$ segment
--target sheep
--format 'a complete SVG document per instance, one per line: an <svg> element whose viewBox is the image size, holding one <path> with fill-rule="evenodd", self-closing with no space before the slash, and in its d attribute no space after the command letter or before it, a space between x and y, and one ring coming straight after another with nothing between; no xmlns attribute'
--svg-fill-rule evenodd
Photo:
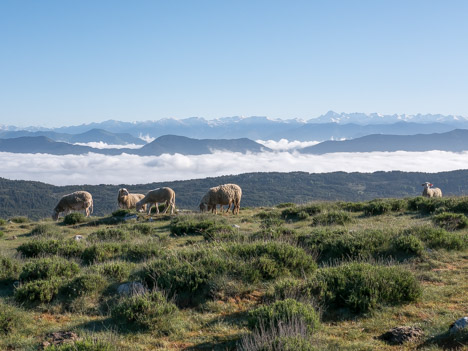
<svg viewBox="0 0 468 351"><path fill-rule="evenodd" d="M85 210L86 216L87 218L93 211L93 201L92 196L89 192L83 191L77 191L70 194L64 195L60 200L55 207L53 211L52 218L54 220L58 220L59 214L61 212L69 213L73 210L77 211L81 210Z"/></svg>
<svg viewBox="0 0 468 351"><path fill-rule="evenodd" d="M134 193L130 194L126 188L121 188L118 193L118 197L117 199L119 207L125 209L131 209L136 208L136 203L145 197L145 195L141 194ZM146 204L142 206L142 211L146 211L147 206Z"/></svg>
<svg viewBox="0 0 468 351"><path fill-rule="evenodd" d="M147 213L150 214L151 212L151 206L154 202L156 205L156 213L159 214L159 208L158 203L164 202L166 205L165 209L162 214L165 214L171 205L171 214L175 213L174 212L175 204L175 194L174 190L168 187L161 187L163 188L158 188L150 191L145 195L143 199L142 199L136 203L136 210L138 211L146 204L151 204L147 208Z"/></svg>
<svg viewBox="0 0 468 351"><path fill-rule="evenodd" d="M422 196L429 197L442 197L442 193L441 189L437 188L430 188L434 185L428 182L426 182L421 185L425 187L424 188L422 194Z"/></svg>
<svg viewBox="0 0 468 351"><path fill-rule="evenodd" d="M223 206L228 205L226 213L230 210L231 205L233 205L232 212L234 214L239 214L241 197L242 197L242 190L238 185L234 184L225 184L210 188L208 192L204 195L200 202L199 209L200 207L201 212L210 211L210 210L216 214L218 210L216 208L219 203L220 207L220 211L223 212Z"/></svg>

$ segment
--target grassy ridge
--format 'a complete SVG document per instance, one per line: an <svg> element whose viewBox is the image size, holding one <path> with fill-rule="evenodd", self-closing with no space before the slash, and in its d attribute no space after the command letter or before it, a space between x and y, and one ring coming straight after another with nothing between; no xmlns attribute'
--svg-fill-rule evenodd
<svg viewBox="0 0 468 351"><path fill-rule="evenodd" d="M251 350L390 350L395 348L376 338L391 328L402 325L417 326L423 329L424 337L399 347L402 349L443 349L458 345L468 346L467 334L448 335L448 326L455 320L466 315L468 308L465 296L468 292L468 230L467 226L468 199L464 197L433 199L417 197L404 199L379 199L366 202L318 202L305 204L283 203L276 206L241 210L240 215L184 213L173 216L154 216L150 222L146 215L138 214L136 219L124 220L125 211L76 222L73 215L57 223L47 220L36 222L20 216L0 222L0 335L0 349L36 350L44 342L52 342L50 333L57 331L73 331L78 337L67 345L46 346L45 350L178 350L182 349Z"/></svg>

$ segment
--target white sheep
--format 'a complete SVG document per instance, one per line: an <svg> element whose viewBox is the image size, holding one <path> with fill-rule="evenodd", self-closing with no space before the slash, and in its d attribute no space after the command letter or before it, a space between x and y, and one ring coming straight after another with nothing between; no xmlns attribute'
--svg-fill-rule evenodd
<svg viewBox="0 0 468 351"><path fill-rule="evenodd" d="M59 216L59 213L63 212L68 213L72 211L77 211L84 210L87 218L93 211L93 201L92 196L89 192L83 191L77 191L70 194L64 195L60 200L53 210L52 219L57 220Z"/></svg>
<svg viewBox="0 0 468 351"><path fill-rule="evenodd" d="M434 185L428 182L426 182L421 185L425 187L424 188L422 194L422 196L429 197L442 197L442 193L441 189L437 188L430 188Z"/></svg>
<svg viewBox="0 0 468 351"><path fill-rule="evenodd" d="M234 184L225 184L210 188L208 192L204 195L200 202L199 208L202 212L210 210L216 214L217 212L217 206L219 203L221 212L223 211L223 206L228 205L226 212L227 213L233 204L232 213L234 214L238 214L240 209L240 203L242 195L242 190L238 185Z"/></svg>
<svg viewBox="0 0 468 351"><path fill-rule="evenodd" d="M158 188L150 191L145 195L143 199L142 199L136 203L136 210L138 211L146 204L151 204L147 208L147 213L150 214L152 204L155 203L156 205L156 213L159 214L159 208L158 203L165 203L166 205L165 209L163 212L165 215L170 205L171 209L171 214L173 214L175 206L175 194L174 190L168 187L161 187L163 188Z"/></svg>
<svg viewBox="0 0 468 351"><path fill-rule="evenodd" d="M141 194L133 193L129 193L127 189L125 188L121 188L118 193L118 197L117 199L119 207L125 209L131 209L136 208L136 203L145 197L145 195ZM146 206L146 204L142 206L142 210L146 211L147 204Z"/></svg>

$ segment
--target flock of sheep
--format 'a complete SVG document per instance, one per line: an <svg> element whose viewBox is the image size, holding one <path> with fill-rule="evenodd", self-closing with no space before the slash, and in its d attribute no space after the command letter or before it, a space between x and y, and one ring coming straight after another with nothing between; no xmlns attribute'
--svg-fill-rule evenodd
<svg viewBox="0 0 468 351"><path fill-rule="evenodd" d="M175 206L175 191L167 186L149 191L146 195L133 193L124 188L119 189L117 200L120 208L127 209L135 209L140 212L145 211L150 215L153 204L156 206L156 213L159 214L159 203L165 203L164 215L171 206L171 216L174 212ZM212 187L202 198L199 205L200 211L210 211L217 214L217 205L220 205L221 213L223 210L223 206L227 205L227 213L232 208L232 214L239 214L242 191L238 185L234 184L224 184L216 187ZM61 212L67 213L73 211L85 210L87 218L93 211L93 201L92 196L89 192L83 191L77 191L62 197L56 206L53 211L52 218L57 220ZM438 188L432 188L433 184L426 182L421 185L424 187L422 195L426 197L442 197L442 191Z"/></svg>
<svg viewBox="0 0 468 351"><path fill-rule="evenodd" d="M156 213L159 214L159 203L165 203L164 215L171 206L171 216L174 212L175 206L175 191L167 186L149 191L146 195L133 193L124 188L119 189L117 200L120 208L127 209L135 209L140 212L145 211L150 215L153 204L156 206ZM237 184L225 184L210 188L208 192L201 199L199 207L202 212L207 211L211 211L216 214L218 204L222 213L224 204L228 206L226 212L230 211L231 205L233 214L238 214L240 209L240 203L242 195L242 190ZM91 194L86 191L77 191L63 196L54 208L52 216L53 220L58 220L59 214L63 212L66 214L72 211L77 211L84 210L87 218L93 211L93 199Z"/></svg>

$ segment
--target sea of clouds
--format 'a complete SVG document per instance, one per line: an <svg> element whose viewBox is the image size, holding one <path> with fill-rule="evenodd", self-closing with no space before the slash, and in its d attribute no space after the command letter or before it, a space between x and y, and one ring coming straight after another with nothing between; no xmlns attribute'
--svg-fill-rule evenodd
<svg viewBox="0 0 468 351"><path fill-rule="evenodd" d="M255 172L282 172L301 171L315 173L342 171L347 172L366 172L398 170L402 171L435 172L466 169L468 165L468 152L457 153L440 151L418 152L403 152L337 153L318 155L309 155L301 154L296 151L275 151L256 154L246 154L227 152L216 152L212 154L192 156L166 154L159 156L139 156L126 154L111 156L92 153L84 155L70 155L60 156L45 154L23 154L0 152L0 177L9 179L32 180L57 185L102 184L139 184L177 180L183 180Z"/></svg>

